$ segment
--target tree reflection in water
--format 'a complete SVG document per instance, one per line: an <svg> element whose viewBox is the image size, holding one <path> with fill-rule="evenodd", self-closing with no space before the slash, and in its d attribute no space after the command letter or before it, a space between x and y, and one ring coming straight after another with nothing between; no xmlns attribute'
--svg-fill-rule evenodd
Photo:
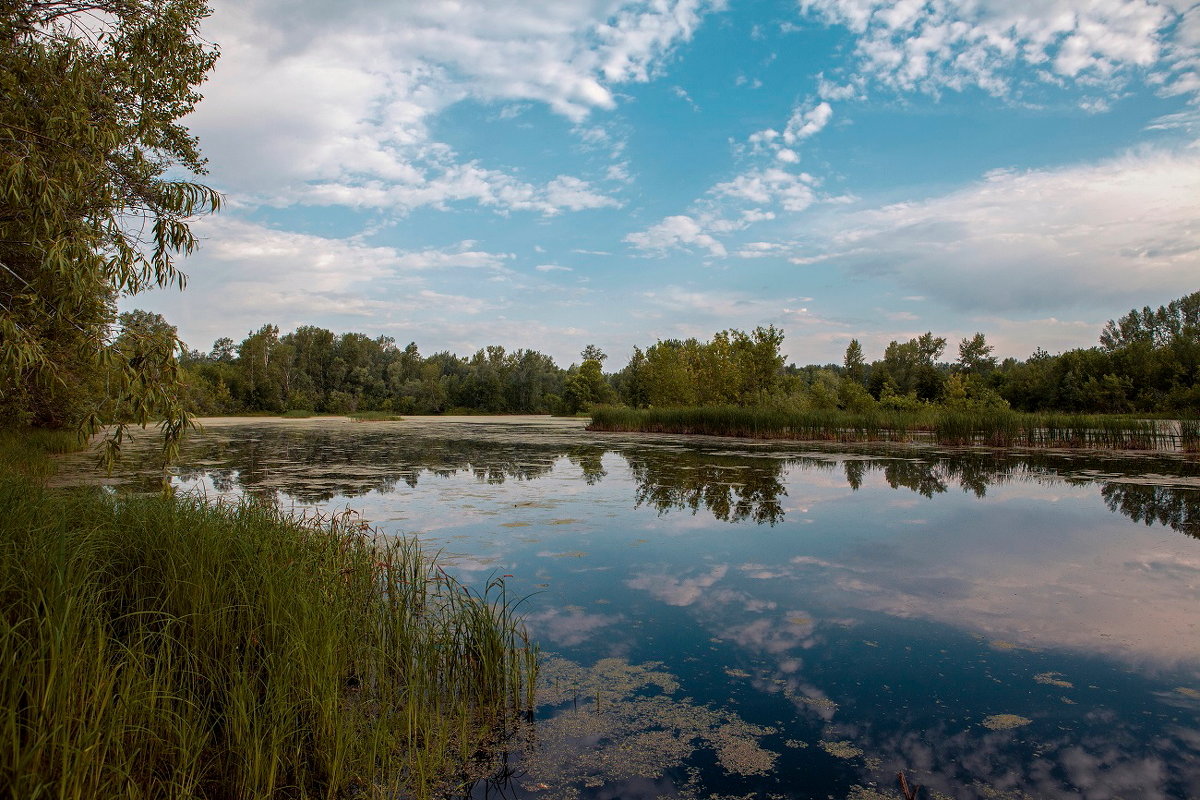
<svg viewBox="0 0 1200 800"><path fill-rule="evenodd" d="M718 520L736 522L751 520L759 524L774 525L783 519L785 513L779 499L788 495L782 479L787 459L748 459L679 452L649 450L624 454L636 484L635 501L637 506L651 506L661 514L674 510L689 510L694 514L702 507Z"/></svg>
<svg viewBox="0 0 1200 800"><path fill-rule="evenodd" d="M1101 493L1110 510L1118 512L1131 519L1149 525L1157 523L1196 538L1200 538L1200 490L1157 485L1148 485L1112 482L1102 486Z"/></svg>
<svg viewBox="0 0 1200 800"><path fill-rule="evenodd" d="M599 484L610 475L604 456L612 453L626 462L634 484L634 505L653 508L660 514L704 511L721 521L775 525L784 520L789 470L841 471L850 490L857 491L877 478L893 489L907 489L928 499L956 488L982 498L990 486L1013 482L1061 480L1080 485L1097 484L1109 509L1139 522L1164 525L1193 537L1200 537L1200 490L1183 484L1200 475L1200 465L1186 459L1160 465L1155 459L972 450L796 453L728 453L699 442L693 447L641 445L635 442L539 442L538 436L488 439L449 436L348 435L344 429L294 429L286 427L252 426L223 430L222 435L196 436L186 445L180 477L186 481L207 477L217 492L242 492L265 502L278 502L283 494L292 502L312 503L418 486L423 474L445 477L466 473L485 484L535 480L549 475L562 458L580 470L587 485ZM1175 483L1150 483L1148 475L1184 476Z"/></svg>

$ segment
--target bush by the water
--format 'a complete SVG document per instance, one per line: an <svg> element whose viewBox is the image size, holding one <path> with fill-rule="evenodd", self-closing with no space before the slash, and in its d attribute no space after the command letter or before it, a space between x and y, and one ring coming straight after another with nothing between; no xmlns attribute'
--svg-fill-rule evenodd
<svg viewBox="0 0 1200 800"><path fill-rule="evenodd" d="M39 469L0 469L0 698L0 785L17 798L319 798L390 796L432 797L452 790L470 773L471 763L509 732L530 701L537 658L498 580L476 594L452 580L410 540L385 540L349 517L304 521L254 503L217 506L193 498L135 497L94 490L48 490L32 477ZM20 453L22 444L2 436L0 451ZM26 446L25 457L7 463L38 463Z"/></svg>

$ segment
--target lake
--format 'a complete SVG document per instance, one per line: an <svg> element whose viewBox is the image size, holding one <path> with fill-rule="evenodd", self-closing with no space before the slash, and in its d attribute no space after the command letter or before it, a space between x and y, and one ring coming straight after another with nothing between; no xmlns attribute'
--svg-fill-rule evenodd
<svg viewBox="0 0 1200 800"><path fill-rule="evenodd" d="M474 587L503 575L544 655L536 721L510 749L503 778L473 786L474 797L553 798L899 798L895 775L903 769L927 798L1190 798L1200 794L1200 461L1180 455L1012 452L898 446L852 447L586 432L582 421L530 418L417 418L398 422L354 423L343 420L212 420L183 447L176 483L183 491L266 497L286 508L355 509L386 533L416 536L445 557L447 569ZM135 486L153 479L144 457L154 443L146 433L110 482ZM74 455L62 468L67 481L87 457Z"/></svg>

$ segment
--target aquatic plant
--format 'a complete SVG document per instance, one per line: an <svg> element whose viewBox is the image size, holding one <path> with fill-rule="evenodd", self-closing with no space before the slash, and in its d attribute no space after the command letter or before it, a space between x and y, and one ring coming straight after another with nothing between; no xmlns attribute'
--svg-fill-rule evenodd
<svg viewBox="0 0 1200 800"><path fill-rule="evenodd" d="M0 466L0 666L0 780L14 797L299 798L399 795L426 798L452 792L531 707L537 652L529 643L501 579L476 592L455 581L414 540L385 538L352 516L294 518L264 504L213 505L201 498L115 495L99 490L47 490L27 476Z"/></svg>
<svg viewBox="0 0 1200 800"><path fill-rule="evenodd" d="M354 412L347 415L350 419L358 422L369 421L401 421L403 417L386 411L362 411L360 412Z"/></svg>
<svg viewBox="0 0 1200 800"><path fill-rule="evenodd" d="M838 442L903 441L919 440L945 445L980 445L1002 447L1065 447L1150 450L1189 447L1200 449L1200 422L1184 420L1179 423L1124 415L1025 413L1005 409L985 410L957 410L928 406L910 411L878 409L861 413L834 409L804 410L752 407L702 407L634 409L623 407L601 407L594 410L589 430L651 432Z"/></svg>

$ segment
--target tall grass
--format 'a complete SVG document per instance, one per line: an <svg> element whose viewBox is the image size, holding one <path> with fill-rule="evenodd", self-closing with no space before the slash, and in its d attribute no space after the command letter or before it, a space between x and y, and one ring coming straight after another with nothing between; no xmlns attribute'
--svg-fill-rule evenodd
<svg viewBox="0 0 1200 800"><path fill-rule="evenodd" d="M249 798L434 797L456 789L481 753L487 753L529 708L537 660L501 581L492 581L478 594L454 581L412 541L384 539L350 517L296 519L252 502L218 507L194 498L116 496L99 491L53 491L15 470L0 468L0 786L18 798Z"/></svg>
<svg viewBox="0 0 1200 800"><path fill-rule="evenodd" d="M874 411L862 414L836 410L793 411L770 408L710 407L635 409L622 407L599 407L592 414L591 430L694 434L815 441L859 442L920 440L945 445L965 445L1102 448L1107 449L1200 449L1200 421L1183 420L1178 423L1121 415L1096 415L1041 413L1034 414L1011 411L962 411L931 407L915 411Z"/></svg>

